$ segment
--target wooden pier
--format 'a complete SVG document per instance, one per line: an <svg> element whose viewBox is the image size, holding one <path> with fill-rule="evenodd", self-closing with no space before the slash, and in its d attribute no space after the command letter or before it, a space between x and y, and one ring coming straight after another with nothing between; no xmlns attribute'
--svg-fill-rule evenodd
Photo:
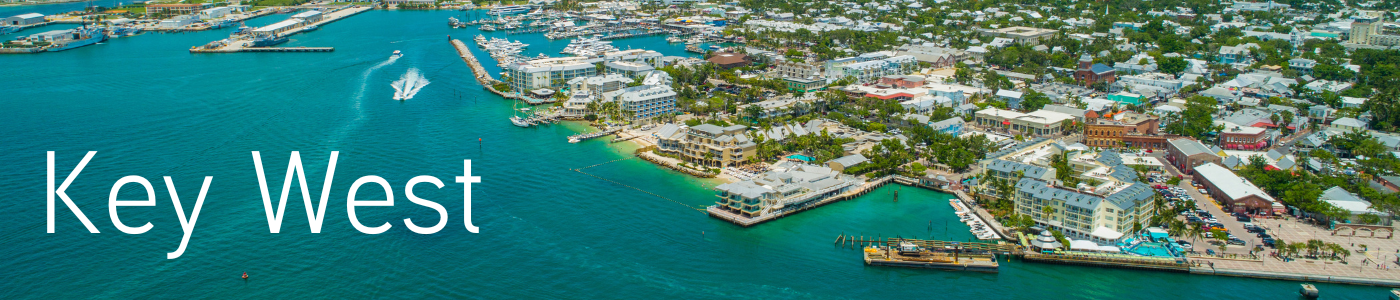
<svg viewBox="0 0 1400 300"><path fill-rule="evenodd" d="M190 49L190 53L225 53L248 52L333 52L335 47L245 47L243 48L221 49L212 49L194 48Z"/></svg>
<svg viewBox="0 0 1400 300"><path fill-rule="evenodd" d="M615 128L607 130L604 131L572 135L567 138L570 143L577 143L589 139L605 136L616 134L622 130L619 128Z"/></svg>
<svg viewBox="0 0 1400 300"><path fill-rule="evenodd" d="M997 272L999 268L997 255L1014 255L1020 252L1020 248L1014 245L973 242L965 242L895 238L866 239L866 237L848 237L843 234L835 240L839 246L863 249L863 260L867 265L916 268L923 268L986 272Z"/></svg>

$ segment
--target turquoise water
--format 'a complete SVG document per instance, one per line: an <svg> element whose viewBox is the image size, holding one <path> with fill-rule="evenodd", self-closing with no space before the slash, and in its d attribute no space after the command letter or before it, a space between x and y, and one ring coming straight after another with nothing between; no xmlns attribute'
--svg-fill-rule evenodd
<svg viewBox="0 0 1400 300"><path fill-rule="evenodd" d="M633 147L599 140L570 145L564 138L582 129L576 124L523 129L508 124L512 104L481 91L445 37L470 38L474 29L449 29L444 22L453 12L371 11L292 38L291 46L334 46L332 53L257 53L190 55L187 48L227 36L227 30L179 34L149 34L58 53L0 56L0 111L6 112L0 142L0 211L10 227L0 233L7 258L1 261L0 299L100 298L583 298L587 299L734 298L993 298L1273 299L1296 296L1295 282L1007 262L997 274L865 267L858 251L833 247L836 235L893 236L966 240L972 237L951 212L946 194L889 185L858 199L837 203L751 228L739 228L690 208L711 204L713 181L695 180L633 158L593 167L583 171L665 196L675 202L569 170L628 157ZM312 196L319 197L329 151L341 151L321 234L310 234L299 191L291 192L280 234L269 234L249 151L260 151L276 198L289 151L301 151ZM63 204L57 204L55 233L45 233L45 151L56 151L59 182L88 150L99 152L67 192L101 233L89 234ZM344 199L355 177L379 174L392 184L397 206L359 208L357 217L369 226L389 221L394 227L380 235L361 234L349 224ZM121 220L132 226L150 222L154 227L143 235L127 235L114 228L105 203L113 182L126 175L142 175L154 183L157 206L120 208ZM171 176L188 212L204 176L215 177L184 256L168 261L164 255L178 247L182 233L161 176ZM404 200L403 184L416 175L433 175L448 184L440 190L420 184L414 194L441 203L449 212L447 227L433 236L406 231L401 219L432 224L438 214ZM473 174L483 179L473 187L473 223L481 229L477 235L463 229L460 176L462 159L473 159ZM390 84L413 67L432 82L411 101L392 101ZM1383 298L1383 288L1319 284L1326 298ZM677 56L684 51L656 37L617 41L618 46L649 47ZM556 53L568 42L521 36L533 51ZM127 186L121 199L144 197L137 187ZM371 184L360 191L362 198L382 198ZM406 54L391 65L386 58L396 49ZM255 21L274 22L286 16L274 15ZM245 270L252 279L237 279ZM889 195L899 189L898 203Z"/></svg>

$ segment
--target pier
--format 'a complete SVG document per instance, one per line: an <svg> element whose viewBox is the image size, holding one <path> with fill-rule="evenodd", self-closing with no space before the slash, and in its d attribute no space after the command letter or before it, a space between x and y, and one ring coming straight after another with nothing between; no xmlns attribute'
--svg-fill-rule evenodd
<svg viewBox="0 0 1400 300"><path fill-rule="evenodd" d="M761 216L753 218L744 217L725 210L716 206L711 206L706 209L709 215L735 224L744 227L748 227L774 220L790 215L832 203L856 198L869 192L890 182L893 176L886 176L867 182L862 185L844 193L833 196L817 201L812 204L803 206L790 210L784 210L780 212Z"/></svg>
<svg viewBox="0 0 1400 300"><path fill-rule="evenodd" d="M222 53L245 52L334 52L334 47L243 47L245 48L229 49L191 49L190 53Z"/></svg>
<svg viewBox="0 0 1400 300"><path fill-rule="evenodd" d="M861 245L864 263L868 265L881 266L987 272L998 273L999 265L996 255L1009 255L1019 252L1019 247L1012 245L969 242L891 238L868 240L863 237L857 239L853 237L849 238L843 234L836 239L837 245L846 246Z"/></svg>
<svg viewBox="0 0 1400 300"><path fill-rule="evenodd" d="M616 134L622 130L619 128L615 128L607 130L604 131L572 135L567 138L570 143L577 143L589 139L605 136Z"/></svg>
<svg viewBox="0 0 1400 300"><path fill-rule="evenodd" d="M191 47L190 53L225 53L248 52L329 52L334 50L330 47L294 47L301 49L289 50L266 50L270 49L285 49L294 48L253 47L252 37L246 35L223 44L221 41L215 41L205 45ZM310 24L304 24L295 28L275 35L279 38L284 38L304 31L313 26L319 27L372 9L374 7L344 6L339 9L326 12L321 20Z"/></svg>

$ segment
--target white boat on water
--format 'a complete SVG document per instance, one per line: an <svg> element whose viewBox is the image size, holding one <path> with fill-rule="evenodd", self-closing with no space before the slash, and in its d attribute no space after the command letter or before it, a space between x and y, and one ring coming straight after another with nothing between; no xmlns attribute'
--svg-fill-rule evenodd
<svg viewBox="0 0 1400 300"><path fill-rule="evenodd" d="M516 126L518 126L523 128L527 128L531 126L529 122L524 119L519 117L520 116L512 116L511 118L510 116L510 121Z"/></svg>
<svg viewBox="0 0 1400 300"><path fill-rule="evenodd" d="M395 50L391 56L395 58L403 56L400 50Z"/></svg>

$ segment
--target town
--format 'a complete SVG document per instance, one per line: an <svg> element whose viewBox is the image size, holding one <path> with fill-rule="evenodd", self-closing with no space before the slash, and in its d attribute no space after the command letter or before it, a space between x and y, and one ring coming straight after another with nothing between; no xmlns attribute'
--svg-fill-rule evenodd
<svg viewBox="0 0 1400 300"><path fill-rule="evenodd" d="M696 0L474 2L388 0L368 3L318 2L159 4L153 2L53 16L26 14L3 19L10 32L57 21L139 30L198 30L223 26L276 11L296 12L291 19L267 27L241 29L232 38L194 46L190 52L270 51L288 36L370 9L441 9L465 12L440 23L478 34L449 37L484 89L531 107L509 121L525 128L566 120L591 124L596 131L569 138L571 143L608 136L638 145L634 156L690 176L723 180L713 190L717 200L703 210L713 218L748 227L859 196L888 183L925 188L957 195L950 204L984 244L959 257L946 258L946 241L838 237L837 242L864 245L867 263L899 266L974 265L993 271L999 254L1016 251L1022 259L1085 265L1156 269L1233 276L1400 287L1400 241L1394 239L1394 222L1400 212L1400 102L1400 19L1395 2L1093 1L763 1L704 2ZM487 36L495 32L575 39L561 55L524 56L525 43ZM71 49L62 43L87 36L76 30L8 41L0 52ZM617 49L610 40L665 34L668 42L695 55L665 55L655 49ZM478 60L471 43L490 56ZM1304 285L1303 295L1317 295L1314 286ZM876 263L899 260L944 262Z"/></svg>

